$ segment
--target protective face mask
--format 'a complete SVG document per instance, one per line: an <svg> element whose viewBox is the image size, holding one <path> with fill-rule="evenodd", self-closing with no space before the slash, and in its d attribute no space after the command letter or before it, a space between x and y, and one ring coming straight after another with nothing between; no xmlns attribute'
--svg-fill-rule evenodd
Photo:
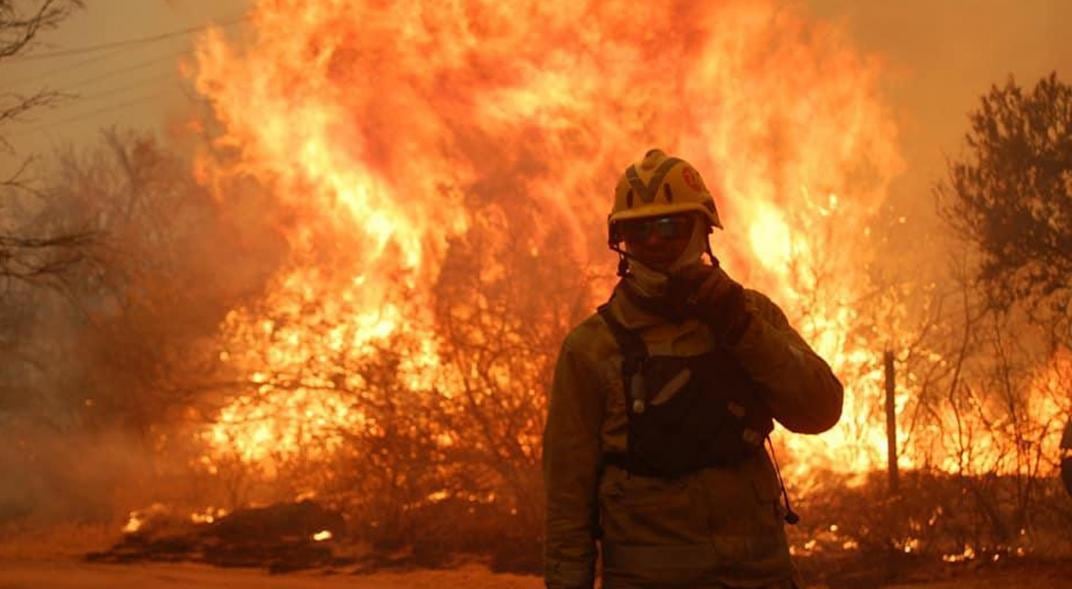
<svg viewBox="0 0 1072 589"><path fill-rule="evenodd" d="M643 296L650 298L656 298L665 294L668 275L650 268L634 258L630 258L629 262L633 283L637 291ZM689 243L676 261L669 267L668 272L672 274L694 264L700 263L703 255L707 249L707 230L704 223L695 222L693 228Z"/></svg>

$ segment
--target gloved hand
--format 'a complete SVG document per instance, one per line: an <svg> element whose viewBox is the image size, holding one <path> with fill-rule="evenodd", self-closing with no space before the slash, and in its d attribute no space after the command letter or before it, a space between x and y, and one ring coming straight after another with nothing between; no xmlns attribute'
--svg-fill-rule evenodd
<svg viewBox="0 0 1072 589"><path fill-rule="evenodd" d="M746 307L743 287L733 279L718 265L695 264L681 270L669 278L667 295L677 300L686 314L697 318L705 322L722 342L731 345L736 343L741 337L751 321L751 316Z"/></svg>

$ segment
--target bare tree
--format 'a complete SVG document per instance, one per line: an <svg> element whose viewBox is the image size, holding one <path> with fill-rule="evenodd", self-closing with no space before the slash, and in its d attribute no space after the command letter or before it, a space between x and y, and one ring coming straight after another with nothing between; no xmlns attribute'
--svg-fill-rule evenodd
<svg viewBox="0 0 1072 589"><path fill-rule="evenodd" d="M0 0L0 63L16 58L30 50L37 36L42 32L56 27L70 16L74 10L82 7L82 0L44 0L38 1ZM62 94L51 90L43 89L29 94L16 93L6 90L0 93L0 146L10 148L2 133L3 125L35 109L50 105L62 98ZM18 173L4 181L3 186L18 185Z"/></svg>
<svg viewBox="0 0 1072 589"><path fill-rule="evenodd" d="M976 253L975 265L964 274L964 289L979 311L969 333L975 351L957 357L957 377L950 382L947 408L956 419L951 438L959 447L960 481L972 501L976 517L968 535L986 535L999 544L1010 542L1019 530L1031 530L1039 521L1040 501L1046 498L1057 459L1052 447L1064 420L1060 410L1039 408L1056 406L1068 414L1067 384L1056 395L1038 383L1059 378L1053 374L1072 343L1072 123L1072 87L1051 74L1038 81L1032 89L1022 88L1011 78L1002 86L994 85L971 114L965 154L949 163L947 178L935 188L941 212L947 222Z"/></svg>
<svg viewBox="0 0 1072 589"><path fill-rule="evenodd" d="M39 32L53 28L69 16L72 10L82 5L81 0L45 0L34 3L11 0L0 0L0 60L11 58L28 48ZM36 4L27 9L26 4Z"/></svg>
<svg viewBox="0 0 1072 589"><path fill-rule="evenodd" d="M485 220L452 245L452 255L443 269L437 292L437 318L443 340L444 359L457 369L460 388L447 424L470 454L468 459L495 476L495 489L516 519L510 526L517 533L539 533L543 496L539 469L541 436L546 412L545 397L549 388L558 348L570 329L590 311L591 284L564 244L543 240L525 229L524 215L515 211L513 220L492 210L478 216ZM494 266L497 272L485 271Z"/></svg>
<svg viewBox="0 0 1072 589"><path fill-rule="evenodd" d="M119 425L125 430L147 435L156 423L175 421L175 413L192 401L236 385L221 369L214 337L221 318L251 291L257 291L271 257L256 245L268 240L262 227L239 216L220 215L218 202L194 182L188 161L144 135L106 131L99 146L83 150L68 149L47 162L47 178L19 218L19 237L0 236L0 408L21 404L19 414L39 416L49 422L98 428Z"/></svg>
<svg viewBox="0 0 1072 589"><path fill-rule="evenodd" d="M71 232L57 235L29 236L12 232L5 224L0 226L0 279L15 279L23 281L51 280L79 261L91 236L82 232ZM82 5L81 0L44 0L37 2L10 0L0 0L0 63L16 58L30 50L40 33L56 27ZM53 105L64 97L61 93L45 88L27 95L0 88L0 152L13 153L4 135L4 126L32 111ZM27 177L32 159L27 158L12 174L0 179L0 195L12 191L35 192L34 183Z"/></svg>

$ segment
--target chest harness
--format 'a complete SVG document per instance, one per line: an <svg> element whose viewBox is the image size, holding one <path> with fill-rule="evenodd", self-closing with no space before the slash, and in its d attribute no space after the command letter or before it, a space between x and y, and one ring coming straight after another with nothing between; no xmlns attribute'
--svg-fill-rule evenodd
<svg viewBox="0 0 1072 589"><path fill-rule="evenodd" d="M634 475L672 479L709 467L733 467L760 452L773 428L773 417L758 393L760 387L728 352L719 346L706 353L688 357L649 355L647 347L640 334L625 327L611 313L608 302L598 308L598 312L609 328L622 354L622 376L628 422L626 452L604 453L603 464L617 466ZM788 514L785 520L795 524L798 518L791 508L779 473L778 477Z"/></svg>

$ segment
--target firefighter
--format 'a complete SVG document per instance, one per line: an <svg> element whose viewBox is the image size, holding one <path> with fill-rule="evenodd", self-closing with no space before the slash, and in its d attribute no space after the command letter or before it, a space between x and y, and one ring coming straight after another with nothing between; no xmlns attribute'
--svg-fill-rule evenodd
<svg viewBox="0 0 1072 589"><path fill-rule="evenodd" d="M841 416L843 390L830 368L791 327L782 311L764 294L744 288L720 268L709 247L709 233L722 226L712 197L698 172L686 162L653 149L621 176L608 222L610 247L620 255L619 281L609 301L567 335L557 360L543 441L543 466L547 505L544 579L549 589L593 588L598 546L601 552L603 588L744 588L789 589L798 586L782 522L796 519L764 445L775 419L791 432L817 434L831 428Z"/></svg>

